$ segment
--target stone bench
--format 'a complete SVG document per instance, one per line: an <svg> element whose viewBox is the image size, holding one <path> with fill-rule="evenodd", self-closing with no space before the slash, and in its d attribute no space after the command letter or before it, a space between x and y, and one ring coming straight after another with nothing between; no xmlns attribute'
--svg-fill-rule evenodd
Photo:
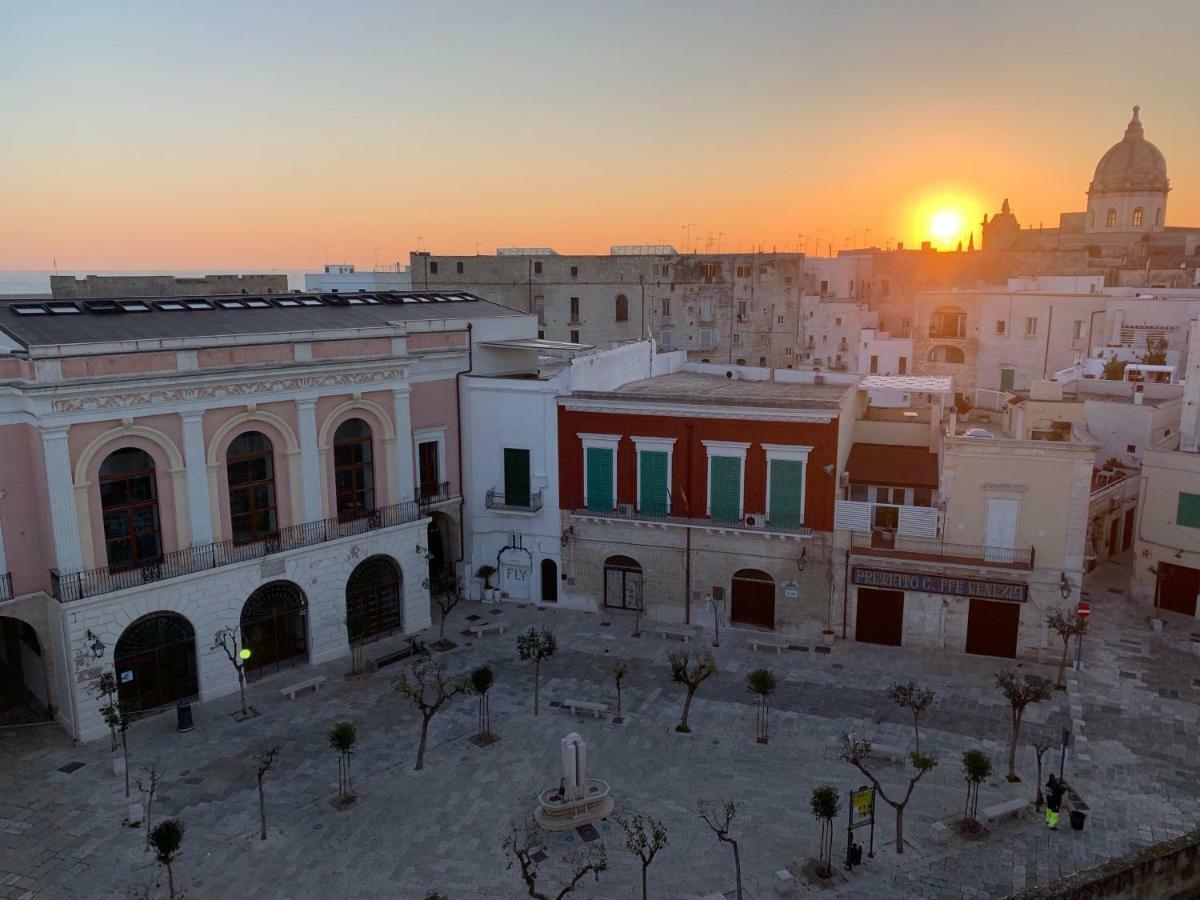
<svg viewBox="0 0 1200 900"><path fill-rule="evenodd" d="M496 622L492 622L483 624L471 626L468 630L473 633L478 639L489 634L503 634L509 627L508 623Z"/></svg>
<svg viewBox="0 0 1200 900"><path fill-rule="evenodd" d="M884 761L902 764L907 764L910 755L909 751L892 745L871 743L871 757L877 758Z"/></svg>
<svg viewBox="0 0 1200 900"><path fill-rule="evenodd" d="M682 642L687 643L692 636L692 632L688 630L662 627L655 629L655 633L664 640L668 637L679 638Z"/></svg>
<svg viewBox="0 0 1200 900"><path fill-rule="evenodd" d="M301 681L280 689L279 694L286 696L291 700L294 700L297 693L312 687L315 692L319 692L320 687L326 680L326 676L322 675L318 675L308 679Z"/></svg>
<svg viewBox="0 0 1200 900"><path fill-rule="evenodd" d="M607 713L608 708L607 704L594 702L568 699L561 701L561 706L568 709L574 714L578 714L581 710L592 713L594 718L598 718Z"/></svg>
<svg viewBox="0 0 1200 900"><path fill-rule="evenodd" d="M749 645L753 650L772 649L776 651L777 655L780 654L789 648L789 644L766 638L753 638L749 640Z"/></svg>
<svg viewBox="0 0 1200 900"><path fill-rule="evenodd" d="M979 814L982 821L988 824L1018 815L1022 811L1029 806L1029 801L1025 799L1015 799L984 807Z"/></svg>

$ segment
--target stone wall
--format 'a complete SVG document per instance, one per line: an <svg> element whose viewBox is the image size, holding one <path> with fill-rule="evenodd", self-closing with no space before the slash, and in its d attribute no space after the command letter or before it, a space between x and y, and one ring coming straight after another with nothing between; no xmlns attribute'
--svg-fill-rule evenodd
<svg viewBox="0 0 1200 900"><path fill-rule="evenodd" d="M87 299L198 295L287 293L288 283L286 274L215 274L198 277L148 276L104 276L88 275L83 277L51 275L51 295L56 299Z"/></svg>

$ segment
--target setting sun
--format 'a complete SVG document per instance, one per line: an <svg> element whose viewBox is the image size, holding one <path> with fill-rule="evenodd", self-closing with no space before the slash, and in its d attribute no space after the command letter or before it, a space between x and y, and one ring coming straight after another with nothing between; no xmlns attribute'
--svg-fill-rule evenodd
<svg viewBox="0 0 1200 900"><path fill-rule="evenodd" d="M931 222L930 229L933 236L943 243L948 243L960 235L962 227L962 218L957 212L944 210L935 214Z"/></svg>

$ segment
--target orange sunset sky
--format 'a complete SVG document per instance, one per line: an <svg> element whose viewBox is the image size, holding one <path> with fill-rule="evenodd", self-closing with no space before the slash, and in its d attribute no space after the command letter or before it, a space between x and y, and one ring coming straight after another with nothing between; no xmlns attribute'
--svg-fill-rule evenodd
<svg viewBox="0 0 1200 900"><path fill-rule="evenodd" d="M412 248L449 253L492 252L496 246L551 246L561 252L605 252L611 243L681 243L688 224L693 247L728 250L826 248L928 239L932 214L949 209L971 226L1008 196L1023 225L1056 225L1059 211L1082 210L1095 162L1119 138L1137 102L1148 136L1166 155L1172 188L1167 224L1200 225L1200 115L1195 100L1200 3L1184 2L834 3L235 3L173 4L64 2L0 5L0 122L0 269L120 269L311 268L328 261L403 262Z"/></svg>

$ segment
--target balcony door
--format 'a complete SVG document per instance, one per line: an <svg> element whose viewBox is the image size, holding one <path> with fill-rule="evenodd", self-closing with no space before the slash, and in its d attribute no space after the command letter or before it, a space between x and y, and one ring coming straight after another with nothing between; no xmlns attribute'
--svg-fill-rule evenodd
<svg viewBox="0 0 1200 900"><path fill-rule="evenodd" d="M994 562L1013 562L1012 548L1015 548L1019 518L1020 500L992 497L987 500L987 514L985 559Z"/></svg>
<svg viewBox="0 0 1200 900"><path fill-rule="evenodd" d="M530 505L531 492L530 479L530 453L529 449L505 448L503 456L504 476L504 502L506 506L526 507Z"/></svg>
<svg viewBox="0 0 1200 900"><path fill-rule="evenodd" d="M440 487L441 481L439 441L423 441L418 444L418 466L420 482L419 488L420 496L424 498L432 498L440 495Z"/></svg>

